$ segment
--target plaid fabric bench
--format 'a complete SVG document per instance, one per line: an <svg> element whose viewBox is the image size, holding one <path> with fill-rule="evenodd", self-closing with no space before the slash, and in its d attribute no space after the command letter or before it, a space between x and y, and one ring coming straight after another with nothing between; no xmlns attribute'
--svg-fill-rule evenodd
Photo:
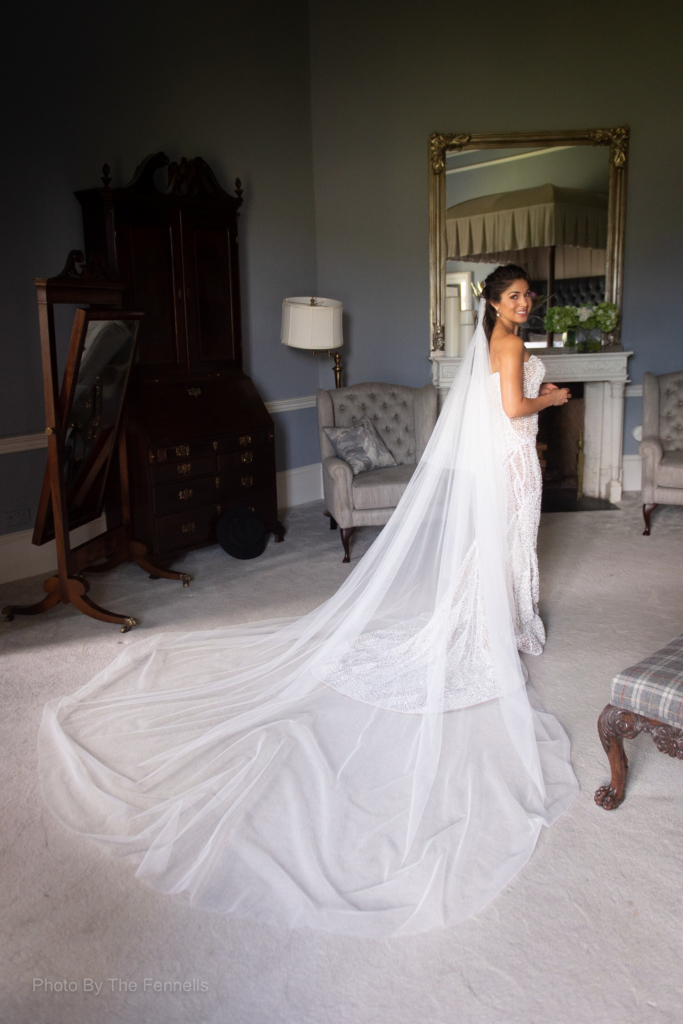
<svg viewBox="0 0 683 1024"><path fill-rule="evenodd" d="M683 760L683 633L667 645L630 668L621 672L613 679L611 689L611 703L606 706L599 717L598 730L601 741L609 759L612 775L610 784L602 786L595 793L595 802L607 810L617 808L624 798L628 761L623 748L623 739L633 738L642 732L649 732L658 750Z"/></svg>

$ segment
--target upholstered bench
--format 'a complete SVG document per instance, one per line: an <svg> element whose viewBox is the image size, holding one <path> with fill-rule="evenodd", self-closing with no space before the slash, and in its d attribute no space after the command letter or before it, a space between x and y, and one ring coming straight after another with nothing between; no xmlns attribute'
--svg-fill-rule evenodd
<svg viewBox="0 0 683 1024"><path fill-rule="evenodd" d="M633 738L642 732L649 732L658 750L683 760L683 633L664 647L632 667L618 674L612 681L611 700L599 716L598 727L599 736L609 759L612 775L610 783L599 788L595 794L595 802L606 809L615 809L623 801L628 763L623 747L623 740Z"/></svg>

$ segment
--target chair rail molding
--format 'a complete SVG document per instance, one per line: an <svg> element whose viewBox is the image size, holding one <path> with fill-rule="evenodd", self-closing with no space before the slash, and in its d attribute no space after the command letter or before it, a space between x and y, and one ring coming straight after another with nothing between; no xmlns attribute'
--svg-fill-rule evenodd
<svg viewBox="0 0 683 1024"><path fill-rule="evenodd" d="M29 434L0 437L0 455L26 451L44 448L47 448L47 436L44 432Z"/></svg>
<svg viewBox="0 0 683 1024"><path fill-rule="evenodd" d="M43 448L47 448L47 437L44 432L0 437L0 455L21 452ZM282 413L316 407L316 395L306 395L297 397L274 400L265 403L268 412L272 414Z"/></svg>

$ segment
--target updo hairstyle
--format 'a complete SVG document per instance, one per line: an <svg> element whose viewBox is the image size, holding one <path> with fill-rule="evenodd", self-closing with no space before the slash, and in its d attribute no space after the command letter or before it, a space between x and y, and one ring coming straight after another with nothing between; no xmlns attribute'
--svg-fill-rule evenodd
<svg viewBox="0 0 683 1024"><path fill-rule="evenodd" d="M520 266L513 264L506 264L498 267L486 277L482 291L482 295L486 301L483 324L486 337L490 340L497 317L496 309L492 305L493 301L499 302L503 293L515 280L522 279L528 282L529 278L527 272Z"/></svg>

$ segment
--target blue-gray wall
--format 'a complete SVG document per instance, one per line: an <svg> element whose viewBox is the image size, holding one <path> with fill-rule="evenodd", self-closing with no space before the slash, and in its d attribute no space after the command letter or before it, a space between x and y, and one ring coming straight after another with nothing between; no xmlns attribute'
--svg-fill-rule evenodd
<svg viewBox="0 0 683 1024"><path fill-rule="evenodd" d="M0 437L32 432L44 428L33 277L56 273L69 249L81 244L80 210L71 192L98 183L102 162L111 163L115 185L125 183L144 154L163 149L173 157L202 155L226 187L240 175L246 195L241 233L246 367L266 400L308 394L333 382L330 361L278 345L281 300L288 295L316 293L344 300L346 345L343 351L347 382L374 379L419 385L428 380L428 291L427 136L433 131L513 131L631 124L623 341L634 353L630 376L638 384L645 369L661 373L683 365L680 322L683 134L679 117L683 96L680 50L683 8L666 0L650 0L646 14L617 0L577 0L569 7L531 1L518 10L506 3L479 6L443 0L335 0L194 0L124 0L118 3L39 0L4 13L4 84L0 292ZM41 452L0 457L0 512L35 504L40 484ZM318 459L314 412L304 410L277 416L279 468L302 466ZM628 400L629 424L640 423L639 399Z"/></svg>
<svg viewBox="0 0 683 1024"><path fill-rule="evenodd" d="M0 166L2 235L0 271L0 436L34 433L45 428L34 278L58 273L69 250L82 246L80 207L72 192L99 184L102 163L111 164L114 185L125 184L144 155L163 149L172 158L203 156L228 190L239 175L245 192L240 235L242 266L245 367L266 400L312 394L318 385L316 359L278 344L282 298L315 291L316 277L310 101L307 1L243 0L125 0L114 3L41 0L30 4L17 4L4 14L3 159ZM34 516L46 453L36 451L0 456L0 533L27 526L10 527L5 513L28 506ZM278 416L278 447L296 466L314 461L310 444L301 444L303 412Z"/></svg>
<svg viewBox="0 0 683 1024"><path fill-rule="evenodd" d="M397 0L391 5L374 0L311 0L312 101L319 290L345 301L352 323L348 360L351 381L378 377L412 385L428 380L428 200L427 139L431 132L479 132L575 129L630 124L632 131L628 194L623 342L636 353L630 363L633 383L641 383L643 371L664 372L683 365L681 305L683 214L683 132L679 115L683 101L683 64L680 58L683 8L666 0L652 0L646 10L615 0L578 0L563 6L537 0L516 7L508 3L466 4L443 0ZM628 420L640 423L640 399L627 400ZM632 437L625 450L635 449Z"/></svg>

